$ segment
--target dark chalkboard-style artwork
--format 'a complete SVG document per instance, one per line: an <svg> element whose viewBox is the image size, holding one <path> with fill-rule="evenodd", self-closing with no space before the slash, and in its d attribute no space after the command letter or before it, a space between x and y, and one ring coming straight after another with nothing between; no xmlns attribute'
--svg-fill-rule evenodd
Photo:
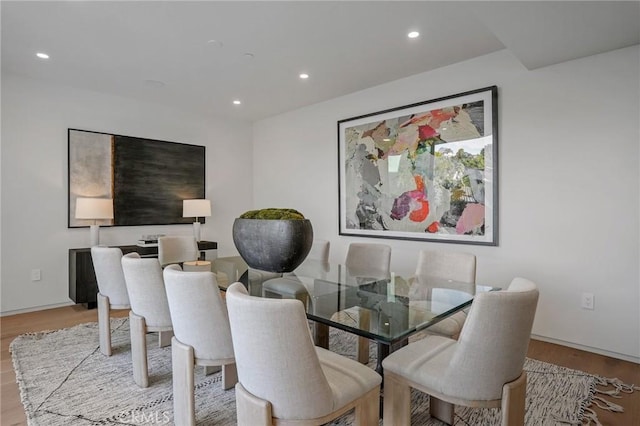
<svg viewBox="0 0 640 426"><path fill-rule="evenodd" d="M205 199L205 147L172 142L69 129L68 134L69 164L69 208L68 227L79 227L91 225L94 221L74 219L76 199L82 197L114 198L114 219L98 221L100 225L154 225L192 223L193 218L182 218L182 199Z"/></svg>

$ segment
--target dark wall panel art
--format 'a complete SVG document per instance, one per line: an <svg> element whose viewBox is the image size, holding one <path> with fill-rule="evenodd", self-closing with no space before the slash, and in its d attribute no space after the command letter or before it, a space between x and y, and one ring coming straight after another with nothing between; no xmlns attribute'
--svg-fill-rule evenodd
<svg viewBox="0 0 640 426"><path fill-rule="evenodd" d="M205 198L205 147L172 142L69 129L69 227L88 226L92 221L74 219L75 200L80 197L101 197L114 199L114 221L97 221L102 225L154 225L192 223L194 218L182 218L182 200L189 199Z"/></svg>

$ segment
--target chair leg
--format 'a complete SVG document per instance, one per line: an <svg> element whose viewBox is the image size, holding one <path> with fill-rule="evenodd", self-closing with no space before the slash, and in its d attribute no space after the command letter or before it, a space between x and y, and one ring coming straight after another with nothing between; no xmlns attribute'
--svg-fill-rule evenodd
<svg viewBox="0 0 640 426"><path fill-rule="evenodd" d="M366 365L369 361L369 339L359 336L356 351L356 355L358 362ZM358 320L358 326L362 329L368 330L370 326L370 311L367 309L359 309Z"/></svg>
<svg viewBox="0 0 640 426"><path fill-rule="evenodd" d="M232 364L227 364L222 366L222 386L225 391L235 386L238 381L237 376L237 369L235 363L230 363Z"/></svg>
<svg viewBox="0 0 640 426"><path fill-rule="evenodd" d="M132 365L134 380L137 385L144 388L148 386L148 372L147 359L146 336L146 326L144 317L139 316L132 311L129 313L130 325L131 346L132 360Z"/></svg>
<svg viewBox="0 0 640 426"><path fill-rule="evenodd" d="M449 425L454 425L454 404L450 403L434 397L433 395L429 395L430 401L430 412L431 416L440 420Z"/></svg>
<svg viewBox="0 0 640 426"><path fill-rule="evenodd" d="M410 387L402 378L390 373L384 372L384 393L383 404L384 408L383 417L383 426L410 426Z"/></svg>
<svg viewBox="0 0 640 426"><path fill-rule="evenodd" d="M377 387L364 396L355 408L355 417L354 426L379 426L380 406L380 388Z"/></svg>
<svg viewBox="0 0 640 426"><path fill-rule="evenodd" d="M107 356L111 356L112 352L111 345L110 313L109 298L99 293L97 295L98 323L100 348L101 353Z"/></svg>
<svg viewBox="0 0 640 426"><path fill-rule="evenodd" d="M204 375L210 375L221 371L223 367L219 366L210 366L206 365L205 367L204 365Z"/></svg>
<svg viewBox="0 0 640 426"><path fill-rule="evenodd" d="M174 422L176 425L195 426L195 407L194 384L194 358L193 347L180 343L174 336L172 339L172 350L173 390Z"/></svg>
<svg viewBox="0 0 640 426"><path fill-rule="evenodd" d="M250 393L238 382L235 387L236 393L237 426L272 426L272 417L271 404L267 401L258 398Z"/></svg>
<svg viewBox="0 0 640 426"><path fill-rule="evenodd" d="M158 344L160 348L165 347L170 345L172 341L172 338L174 334L172 330L168 330L170 331L162 331L158 332Z"/></svg>
<svg viewBox="0 0 640 426"><path fill-rule="evenodd" d="M520 426L524 425L525 413L526 387L527 376L525 371L517 379L504 385L503 389L501 405L502 415L502 426Z"/></svg>

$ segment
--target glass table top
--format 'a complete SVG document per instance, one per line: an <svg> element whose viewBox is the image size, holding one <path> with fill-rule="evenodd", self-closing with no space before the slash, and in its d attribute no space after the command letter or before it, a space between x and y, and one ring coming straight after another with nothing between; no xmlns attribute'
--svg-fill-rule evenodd
<svg viewBox="0 0 640 426"><path fill-rule="evenodd" d="M388 275L367 269L360 270L339 264L329 264L308 259L294 271L275 278L273 274L252 271L242 280L251 295L263 297L294 297L304 302L308 319L390 345L403 341L416 332L423 330L470 305L475 294L496 289L491 287L426 276L407 278L392 273Z"/></svg>

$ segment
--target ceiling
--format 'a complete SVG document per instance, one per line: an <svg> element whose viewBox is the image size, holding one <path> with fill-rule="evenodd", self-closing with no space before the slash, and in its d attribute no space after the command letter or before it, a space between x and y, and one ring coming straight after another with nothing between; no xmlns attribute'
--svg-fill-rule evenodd
<svg viewBox="0 0 640 426"><path fill-rule="evenodd" d="M4 1L0 3L1 22L2 72L18 74L59 84L173 106L209 116L253 121L507 48L528 70L640 43L640 2L577 2L383 1L308 1L286 2L264 1L163 1L67 1ZM407 33L413 29L421 33L417 39L408 39ZM51 55L47 60L37 59L36 51ZM303 71L311 76L305 81L298 77ZM239 106L232 103L236 98L242 102Z"/></svg>

